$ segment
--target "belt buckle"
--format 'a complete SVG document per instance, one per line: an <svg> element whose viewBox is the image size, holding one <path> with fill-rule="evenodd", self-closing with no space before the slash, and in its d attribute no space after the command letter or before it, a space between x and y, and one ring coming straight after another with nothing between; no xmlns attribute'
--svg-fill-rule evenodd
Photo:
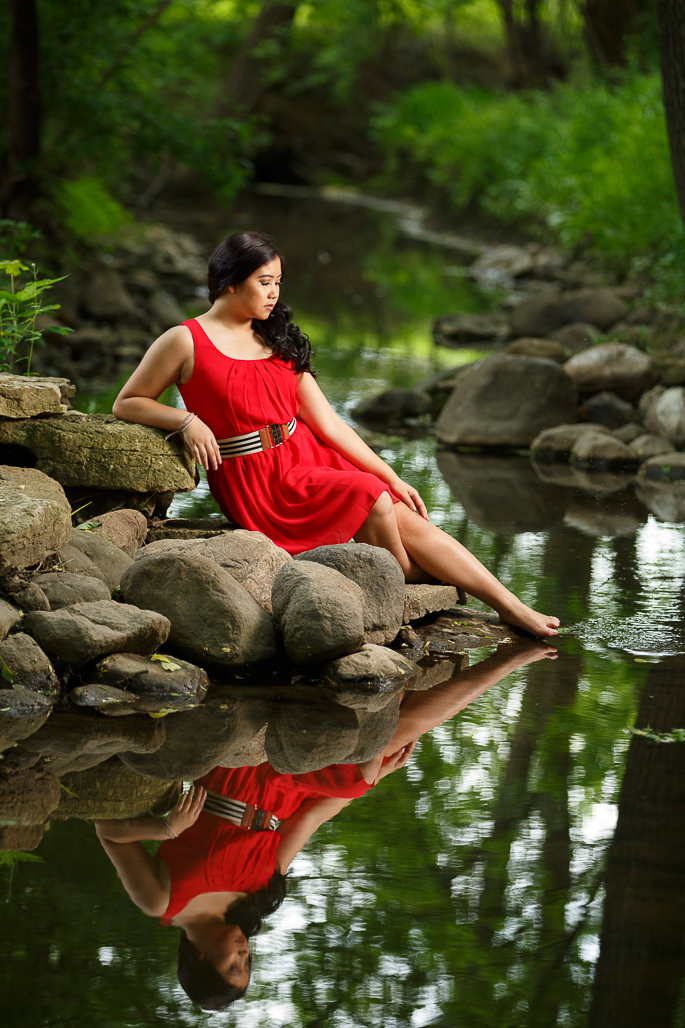
<svg viewBox="0 0 685 1028"><path fill-rule="evenodd" d="M269 425L269 432L274 446L282 445L283 440L283 436L282 429L280 425Z"/></svg>

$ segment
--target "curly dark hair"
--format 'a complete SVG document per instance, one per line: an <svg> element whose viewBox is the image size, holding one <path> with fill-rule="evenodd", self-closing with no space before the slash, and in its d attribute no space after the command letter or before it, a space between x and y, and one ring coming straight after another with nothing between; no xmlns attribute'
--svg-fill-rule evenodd
<svg viewBox="0 0 685 1028"><path fill-rule="evenodd" d="M215 248L208 261L208 279L209 299L212 304L231 286L238 286L260 268L278 257L283 267L284 257L271 237L257 232L245 231L235 233L227 237ZM278 357L287 362L292 361L295 373L306 371L312 373L311 362L313 354L308 336L291 321L292 309L279 300L266 320L253 320L252 327Z"/></svg>
<svg viewBox="0 0 685 1028"><path fill-rule="evenodd" d="M224 1009L246 992L229 983L220 975L209 961L202 958L183 930L179 944L177 973L179 983L189 998L203 1009L215 1011ZM226 924L236 924L248 939L261 930L263 918L275 912L285 899L286 887L285 876L275 871L266 887L229 906L224 915ZM252 955L249 959L250 972L252 967Z"/></svg>

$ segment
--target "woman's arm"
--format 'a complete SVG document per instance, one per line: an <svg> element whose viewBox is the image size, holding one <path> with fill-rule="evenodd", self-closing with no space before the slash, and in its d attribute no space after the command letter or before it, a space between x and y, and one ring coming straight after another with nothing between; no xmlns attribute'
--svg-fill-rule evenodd
<svg viewBox="0 0 685 1028"><path fill-rule="evenodd" d="M281 838L277 851L276 870L284 874L294 859L315 831L325 822L335 816L351 802L351 798L325 797L327 798L305 801L293 815L279 825L277 831Z"/></svg>
<svg viewBox="0 0 685 1028"><path fill-rule="evenodd" d="M194 347L189 329L183 326L176 326L166 332L153 343L132 375L120 392L113 406L113 414L120 420L147 425L171 432L179 429L186 416L186 411L160 403L157 398L172 385L187 382L192 374L194 363ZM215 471L221 461L214 433L196 416L183 433L183 439L197 460L207 470L210 464Z"/></svg>
<svg viewBox="0 0 685 1028"><path fill-rule="evenodd" d="M428 521L428 516L423 502L417 491L399 478L392 468L368 447L352 428L341 419L332 408L311 374L305 372L301 374L297 395L300 407L300 416L316 435L362 470L373 474L388 484L395 493L412 509L417 509L419 514Z"/></svg>

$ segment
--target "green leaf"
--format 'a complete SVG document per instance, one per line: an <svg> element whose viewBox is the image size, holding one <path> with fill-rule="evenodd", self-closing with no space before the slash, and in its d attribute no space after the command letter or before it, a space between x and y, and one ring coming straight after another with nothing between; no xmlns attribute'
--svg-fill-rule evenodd
<svg viewBox="0 0 685 1028"><path fill-rule="evenodd" d="M182 669L180 665L175 663L165 655L161 654L155 654L151 656L151 660L158 661L162 664L163 670L171 672Z"/></svg>
<svg viewBox="0 0 685 1028"><path fill-rule="evenodd" d="M0 675L3 679L13 685L14 673L8 666L3 663L2 670L0 671ZM17 686L13 686L16 688L22 688Z"/></svg>
<svg viewBox="0 0 685 1028"><path fill-rule="evenodd" d="M24 265L20 261L15 259L16 260L8 260L0 261L0 270L9 276L14 277L23 272L30 271L29 267Z"/></svg>

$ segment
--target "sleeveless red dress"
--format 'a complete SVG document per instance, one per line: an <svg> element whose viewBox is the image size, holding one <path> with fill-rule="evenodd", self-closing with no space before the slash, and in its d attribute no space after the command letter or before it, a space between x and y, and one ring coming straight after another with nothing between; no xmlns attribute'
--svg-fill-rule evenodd
<svg viewBox="0 0 685 1028"><path fill-rule="evenodd" d="M169 906L160 920L167 927L195 896L213 892L253 892L265 887L275 870L277 849L281 837L278 831L256 831L243 828L213 814L201 812L196 822L177 838L162 841L156 855L170 868L171 894ZM318 771L297 775L279 774L266 762L258 766L233 769L218 767L194 783L210 790L270 811L279 819L289 818L306 800L324 797L354 798L362 795L372 787L363 778L357 765L334 765Z"/></svg>
<svg viewBox="0 0 685 1028"><path fill-rule="evenodd" d="M224 516L247 529L259 531L292 555L326 544L348 542L361 526L380 495L386 491L398 502L388 485L374 475L362 471L324 442L320 441L300 418L291 439L279 446L258 453L224 459L216 472L210 468L207 474L209 487ZM230 438L273 424L288 424L298 413L297 389L299 382L291 363L274 356L256 360L238 360L224 355L211 341L199 323L193 319L183 323L192 333L195 350L194 372L189 382L179 388L187 410L199 415L218 439Z"/></svg>

